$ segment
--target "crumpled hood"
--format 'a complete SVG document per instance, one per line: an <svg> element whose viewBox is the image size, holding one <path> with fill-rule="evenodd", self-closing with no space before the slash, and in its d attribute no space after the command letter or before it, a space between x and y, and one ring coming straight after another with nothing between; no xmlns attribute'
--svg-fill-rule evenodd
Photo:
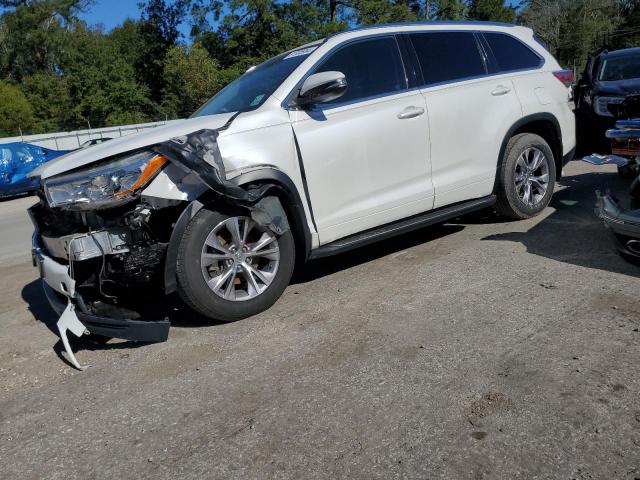
<svg viewBox="0 0 640 480"><path fill-rule="evenodd" d="M632 80L607 81L597 82L595 90L596 95L626 96L627 95L640 93L640 79L630 79Z"/></svg>
<svg viewBox="0 0 640 480"><path fill-rule="evenodd" d="M182 136L203 129L218 129L225 125L235 112L230 113L199 117L189 119L150 129L143 132L118 138L84 149L74 151L42 165L29 173L29 177L38 177L44 179L97 162L106 158L158 144L178 136Z"/></svg>

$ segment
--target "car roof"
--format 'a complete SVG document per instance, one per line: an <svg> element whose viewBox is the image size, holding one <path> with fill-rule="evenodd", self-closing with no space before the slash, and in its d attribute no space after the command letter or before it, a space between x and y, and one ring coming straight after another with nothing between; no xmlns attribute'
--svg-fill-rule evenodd
<svg viewBox="0 0 640 480"><path fill-rule="evenodd" d="M640 54L640 48L636 47L632 48L630 48L612 51L607 52L602 55L606 58L611 58L627 56L627 55Z"/></svg>

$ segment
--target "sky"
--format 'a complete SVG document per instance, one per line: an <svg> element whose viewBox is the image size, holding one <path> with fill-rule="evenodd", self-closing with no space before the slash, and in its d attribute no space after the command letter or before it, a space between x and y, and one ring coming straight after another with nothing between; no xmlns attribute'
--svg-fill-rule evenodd
<svg viewBox="0 0 640 480"><path fill-rule="evenodd" d="M96 0L87 12L79 16L89 24L102 24L107 32L108 31L119 25L128 18L137 19L140 17L140 11L138 7L139 0ZM181 26L181 32L186 40L189 33L189 26L185 24Z"/></svg>
<svg viewBox="0 0 640 480"><path fill-rule="evenodd" d="M80 16L90 24L103 24L107 31L122 23L125 19L130 18L138 19L139 15L139 10L137 5L140 0L96 0L90 11ZM183 25L181 30L186 39L190 29L187 25ZM507 0L506 3L510 5L515 6L519 4L519 0Z"/></svg>
<svg viewBox="0 0 640 480"><path fill-rule="evenodd" d="M90 7L89 11L82 14L80 17L90 24L102 24L107 32L108 31L119 25L128 18L138 19L140 15L138 4L140 0L95 0L94 4ZM183 35L183 40L188 40L190 27L186 24L183 24L180 29ZM514 6L520 4L519 0L507 0L507 4ZM0 13L2 13L2 8L0 8Z"/></svg>

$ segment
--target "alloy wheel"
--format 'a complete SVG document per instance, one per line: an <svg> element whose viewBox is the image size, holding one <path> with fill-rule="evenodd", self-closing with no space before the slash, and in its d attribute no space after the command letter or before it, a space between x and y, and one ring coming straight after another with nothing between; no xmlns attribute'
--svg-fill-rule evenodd
<svg viewBox="0 0 640 480"><path fill-rule="evenodd" d="M279 266L280 254L277 238L271 230L254 222L250 217L231 217L217 224L206 238L201 253L201 266L204 279L213 293L226 300L233 301L245 301L255 298L266 290L275 278Z"/></svg>
<svg viewBox="0 0 640 480"><path fill-rule="evenodd" d="M543 151L535 147L529 147L518 158L515 165L515 176L514 180L517 195L524 204L533 207L539 204L544 198L547 192L549 184L549 168L548 159Z"/></svg>

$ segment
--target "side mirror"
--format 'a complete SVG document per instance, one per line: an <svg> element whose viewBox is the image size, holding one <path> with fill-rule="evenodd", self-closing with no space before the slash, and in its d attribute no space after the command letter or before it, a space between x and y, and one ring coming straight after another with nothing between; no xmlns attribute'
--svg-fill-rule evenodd
<svg viewBox="0 0 640 480"><path fill-rule="evenodd" d="M328 71L314 74L308 77L303 84L295 101L296 105L302 108L306 108L314 104L330 102L344 95L347 89L347 82L344 74L336 71Z"/></svg>

